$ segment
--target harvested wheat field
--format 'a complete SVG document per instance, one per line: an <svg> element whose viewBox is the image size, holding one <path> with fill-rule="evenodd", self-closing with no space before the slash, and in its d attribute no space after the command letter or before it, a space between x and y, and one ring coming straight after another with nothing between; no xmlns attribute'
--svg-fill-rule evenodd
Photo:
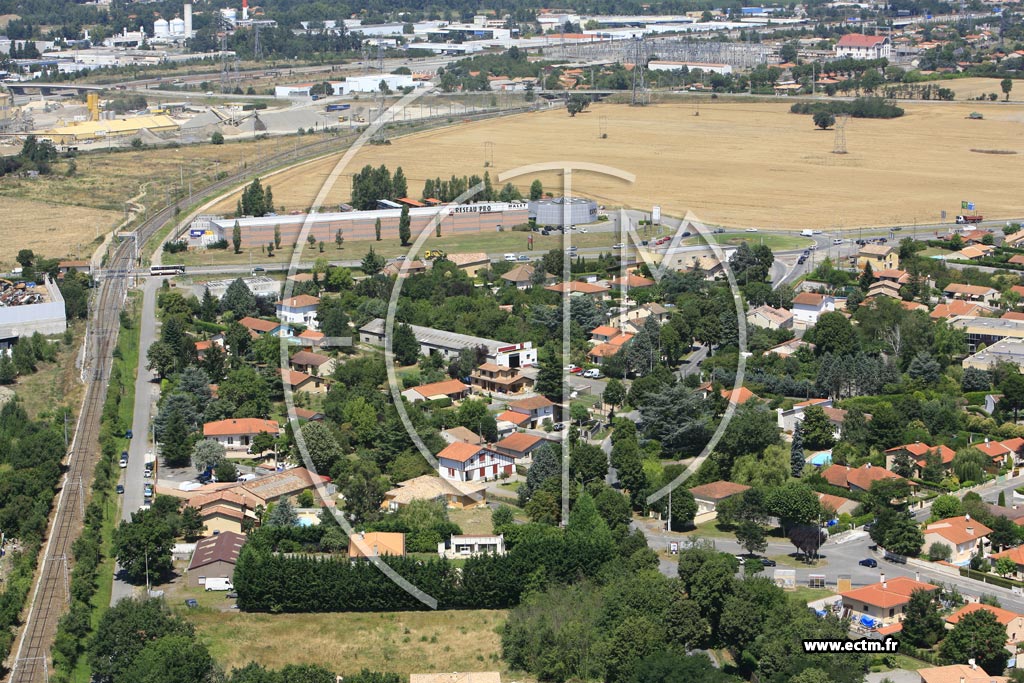
<svg viewBox="0 0 1024 683"><path fill-rule="evenodd" d="M956 101L962 101L982 95L988 95L995 92L998 96L998 101L1002 102L1005 98L1000 85L1001 78L992 78L973 77L933 81L929 83L938 88L947 88L956 92ZM1024 92L1020 92L1020 85L1016 92L1011 91L1010 102L1024 100Z"/></svg>
<svg viewBox="0 0 1024 683"><path fill-rule="evenodd" d="M605 203L643 209L659 204L668 214L683 215L688 210L709 223L735 227L824 228L937 222L943 209L951 216L959 210L961 200L974 201L985 216L999 218L1024 216L1019 200L1019 178L1024 177L1024 106L985 107L985 121L968 120L971 103L923 103L906 105L907 115L893 120L850 119L846 129L848 155L833 154L835 132L815 129L809 116L790 114L788 102L702 102L698 111L693 104L664 104L640 108L603 103L572 119L562 110L464 124L393 140L390 146L367 146L360 151L328 197L327 205L349 200L351 172L367 164L403 167L412 195L418 196L425 178L484 173L484 142L493 143L494 173L528 164L574 160L601 163L636 174L635 185L591 174L574 174L574 188ZM308 207L335 162L332 158L266 179L273 186L275 201L291 210ZM547 190L557 191L555 176L541 176ZM525 192L534 177L531 173L515 182ZM235 198L219 204L221 213L233 210ZM978 153L971 149L1012 151L1018 154ZM599 138L602 118L609 137Z"/></svg>
<svg viewBox="0 0 1024 683"><path fill-rule="evenodd" d="M0 265L9 267L15 265L14 257L20 249L32 249L35 253L54 258L89 258L97 246L95 239L106 234L122 216L120 212L75 206L72 212L64 205L35 200L7 197L1 197L2 217L0 224L0 241L4 246L0 260Z"/></svg>

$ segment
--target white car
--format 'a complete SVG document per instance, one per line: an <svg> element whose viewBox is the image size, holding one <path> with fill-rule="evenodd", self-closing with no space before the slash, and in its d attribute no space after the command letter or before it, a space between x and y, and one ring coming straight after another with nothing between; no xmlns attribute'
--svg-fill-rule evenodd
<svg viewBox="0 0 1024 683"><path fill-rule="evenodd" d="M585 228L581 228L583 227L577 229L581 233L586 233L589 231Z"/></svg>
<svg viewBox="0 0 1024 683"><path fill-rule="evenodd" d="M509 262L514 262L518 260L518 258L516 254L512 254L506 253L504 256L504 261Z"/></svg>
<svg viewBox="0 0 1024 683"><path fill-rule="evenodd" d="M753 227L745 229L745 232L758 232L758 229Z"/></svg>
<svg viewBox="0 0 1024 683"><path fill-rule="evenodd" d="M624 248L625 245L622 243L617 243L611 246L612 249L620 249Z"/></svg>
<svg viewBox="0 0 1024 683"><path fill-rule="evenodd" d="M603 377L602 373L598 369L594 368L596 369L591 369L587 370L583 373L583 377L594 379L599 379Z"/></svg>

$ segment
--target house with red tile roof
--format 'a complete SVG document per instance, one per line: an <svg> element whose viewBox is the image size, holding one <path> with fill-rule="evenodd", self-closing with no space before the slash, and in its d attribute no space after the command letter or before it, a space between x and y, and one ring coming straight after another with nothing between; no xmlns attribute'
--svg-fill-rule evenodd
<svg viewBox="0 0 1024 683"><path fill-rule="evenodd" d="M320 302L320 298L306 294L302 294L279 301L275 304L277 317L284 322L294 324L304 325L313 329L318 329L316 312Z"/></svg>
<svg viewBox="0 0 1024 683"><path fill-rule="evenodd" d="M988 674L984 669L976 664L971 665L965 664L953 664L944 666L922 668L917 670L917 674L921 683L1010 683L1011 679L1005 676Z"/></svg>
<svg viewBox="0 0 1024 683"><path fill-rule="evenodd" d="M855 33L851 33L842 36L835 46L835 53L838 58L849 57L856 59L875 59L890 58L892 54L892 46L889 38L883 35L871 36Z"/></svg>
<svg viewBox="0 0 1024 683"><path fill-rule="evenodd" d="M529 464L532 459L533 452L551 442L541 437L523 432L516 432L495 443L493 447L497 452L509 455L521 464Z"/></svg>
<svg viewBox="0 0 1024 683"><path fill-rule="evenodd" d="M969 515L942 519L930 524L923 530L925 542L923 548L929 548L936 543L941 543L950 547L952 551L951 563L960 565L966 564L977 552L980 547L986 544L985 539L992 530Z"/></svg>
<svg viewBox="0 0 1024 683"><path fill-rule="evenodd" d="M778 329L791 329L793 325L793 313L787 309L774 307L766 305L762 305L750 310L746 315L748 324L763 328L775 330Z"/></svg>
<svg viewBox="0 0 1024 683"><path fill-rule="evenodd" d="M289 363L292 369L305 373L324 377L331 374L335 367L335 360L328 356L307 351L300 351L291 356Z"/></svg>
<svg viewBox="0 0 1024 683"><path fill-rule="evenodd" d="M546 420L554 421L554 408L555 404L544 396L535 396L528 398L507 402L507 408L511 411L522 414L528 417L528 425L535 428Z"/></svg>
<svg viewBox="0 0 1024 683"><path fill-rule="evenodd" d="M623 333L618 328L606 325L600 325L590 331L590 341L600 343L606 343Z"/></svg>
<svg viewBox="0 0 1024 683"><path fill-rule="evenodd" d="M503 475L511 475L514 469L515 458L507 453L501 453L491 447L483 445L475 445L463 442L455 442L447 446L437 455L439 475L443 478L457 482L479 481L498 478Z"/></svg>
<svg viewBox="0 0 1024 683"><path fill-rule="evenodd" d="M226 448L228 458L239 458L254 457L247 454L252 442L253 437L261 433L266 433L276 437L280 432L280 427L276 421L256 418L232 418L205 423L203 428L204 438L220 442Z"/></svg>
<svg viewBox="0 0 1024 683"><path fill-rule="evenodd" d="M933 320L938 319L949 319L953 317L981 317L986 316L992 313L993 309L978 303L955 299L945 303L941 303L936 305L929 315Z"/></svg>
<svg viewBox="0 0 1024 683"><path fill-rule="evenodd" d="M697 516L706 515L716 512L717 505L723 500L733 496L741 494L752 487L737 483L721 480L693 487L689 490L697 503L698 507Z"/></svg>
<svg viewBox="0 0 1024 683"><path fill-rule="evenodd" d="M496 422L507 422L511 423L516 427L522 427L530 423L532 415L510 410L506 410L496 415Z"/></svg>
<svg viewBox="0 0 1024 683"><path fill-rule="evenodd" d="M835 299L830 295L808 292L801 292L792 299L792 312L795 327L813 327L823 313L835 311Z"/></svg>
<svg viewBox="0 0 1024 683"><path fill-rule="evenodd" d="M986 305L991 305L999 298L1000 294L998 290L991 287L958 283L949 283L943 290L943 294L947 300L952 300L957 299L979 303Z"/></svg>
<svg viewBox="0 0 1024 683"><path fill-rule="evenodd" d="M722 388L719 393L724 398L730 402L738 405L742 405L752 400L762 400L755 393L745 387L741 386L734 390L732 387ZM701 393L702 398L706 400L711 393L713 385L709 382L698 387L697 391Z"/></svg>
<svg viewBox="0 0 1024 683"><path fill-rule="evenodd" d="M408 400L413 403L425 400L432 400L444 398L448 398L454 402L464 398L469 395L470 387L459 380L451 379L444 381L421 385L403 391L402 395Z"/></svg>
<svg viewBox="0 0 1024 683"><path fill-rule="evenodd" d="M293 331L290 325L277 322L274 322L247 316L238 321L242 326L249 330L251 336L255 338L264 334L270 334L274 336L289 338L293 336Z"/></svg>
<svg viewBox="0 0 1024 683"><path fill-rule="evenodd" d="M948 472L956 452L944 445L934 447L918 442L889 448L885 452L885 468L891 471L897 459L902 453L906 453L910 458L915 470L913 476L920 477L921 471L926 466L928 454L933 453L939 456L943 470Z"/></svg>
<svg viewBox="0 0 1024 683"><path fill-rule="evenodd" d="M844 612L858 620L862 617L867 617L881 625L889 625L903 621L904 611L913 592L919 590L931 591L938 590L937 586L912 579L908 577L896 577L876 583L840 593Z"/></svg>
<svg viewBox="0 0 1024 683"><path fill-rule="evenodd" d="M835 495L818 492L818 496L819 500L824 508L831 511L836 516L846 513L851 514L861 504L854 500Z"/></svg>
<svg viewBox="0 0 1024 683"><path fill-rule="evenodd" d="M1003 558L1010 558L1016 565L1016 571L1009 577L1020 580L1024 578L1024 546L1018 546L998 552L989 554L989 560L993 563L997 560ZM1019 520L1015 522L1020 526L1024 526L1024 524Z"/></svg>
<svg viewBox="0 0 1024 683"><path fill-rule="evenodd" d="M972 447L980 451L990 458L996 466L1000 467L1007 462L1014 463L1024 450L1024 439L1018 438L1014 438L998 442L994 442L987 439L984 442L972 444Z"/></svg>
<svg viewBox="0 0 1024 683"><path fill-rule="evenodd" d="M953 629L965 615L981 610L988 611L994 615L999 623L1006 629L1007 637L1006 646L1016 653L1016 644L1024 640L1024 616L1015 612L995 606L979 603L970 603L945 618L947 629Z"/></svg>
<svg viewBox="0 0 1024 683"><path fill-rule="evenodd" d="M886 469L879 467L874 467L869 463L856 468L851 468L845 465L834 464L824 470L821 474L830 484L853 491L869 491L873 482L885 479L894 479L908 481L911 487L917 486L916 484Z"/></svg>
<svg viewBox="0 0 1024 683"><path fill-rule="evenodd" d="M297 392L315 394L325 394L328 390L328 381L326 378L289 369L279 368L278 372L281 376L283 384L289 387L293 392Z"/></svg>
<svg viewBox="0 0 1024 683"><path fill-rule="evenodd" d="M656 283L654 280L637 275L634 273L630 273L624 277L616 277L609 282L615 287L621 289L642 288L653 287Z"/></svg>
<svg viewBox="0 0 1024 683"><path fill-rule="evenodd" d="M571 281L567 283L563 282L544 287L547 290L563 294L567 291L572 296L584 295L599 299L604 298L610 290L606 287L591 283L579 281Z"/></svg>

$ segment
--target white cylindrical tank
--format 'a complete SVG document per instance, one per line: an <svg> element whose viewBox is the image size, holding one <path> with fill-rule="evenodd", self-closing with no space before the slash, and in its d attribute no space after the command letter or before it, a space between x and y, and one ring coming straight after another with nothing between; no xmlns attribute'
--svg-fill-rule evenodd
<svg viewBox="0 0 1024 683"><path fill-rule="evenodd" d="M154 21L154 37L167 37L170 33L168 21L161 18Z"/></svg>
<svg viewBox="0 0 1024 683"><path fill-rule="evenodd" d="M170 31L171 35L183 35L185 32L185 24L184 20L178 17L174 17L170 22Z"/></svg>
<svg viewBox="0 0 1024 683"><path fill-rule="evenodd" d="M230 8L224 8L220 10L223 17L230 22L233 23L237 20L237 10Z"/></svg>
<svg viewBox="0 0 1024 683"><path fill-rule="evenodd" d="M184 11L185 33L186 37L191 37L192 33L192 3L184 3Z"/></svg>

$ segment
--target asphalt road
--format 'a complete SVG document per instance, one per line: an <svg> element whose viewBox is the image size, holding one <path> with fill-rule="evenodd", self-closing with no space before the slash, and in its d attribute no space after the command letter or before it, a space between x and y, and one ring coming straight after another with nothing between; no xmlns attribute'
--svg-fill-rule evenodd
<svg viewBox="0 0 1024 683"><path fill-rule="evenodd" d="M156 294L164 278L148 278L143 289L143 306L139 321L140 329L139 365L136 378L132 428L134 436L130 443L128 467L121 470L121 481L126 491L121 497L121 520L129 521L133 512L137 511L144 501L143 489L144 483L145 453L153 448L149 443L150 424L159 396L159 385L153 382L153 373L146 369L146 356L150 345L157 339ZM132 595L136 588L122 580L115 574L111 599L111 604Z"/></svg>
<svg viewBox="0 0 1024 683"><path fill-rule="evenodd" d="M962 594L976 597L985 594L996 596L1004 607L1024 614L1024 596L1014 591L964 577L954 576L930 569L895 563L885 560L882 555L868 548L873 543L867 533L859 530L842 543L829 538L820 550L822 561L815 565L806 565L795 569L798 585L807 585L809 576L813 574L826 576L826 584L834 585L840 576L850 578L855 587L880 581L883 573L886 577L904 576L930 582L956 586ZM667 550L671 541L680 541L693 535L665 531L660 523L647 519L634 522L632 526L643 531L651 548L659 552ZM1007 481L984 492L981 496L988 502L996 502L1000 491L1005 491L1008 499L1012 499L1013 489L1022 484L1023 476ZM793 555L796 549L788 542L775 539L770 542L764 556L773 557ZM746 553L733 538L714 538L716 549L735 554ZM667 576L677 576L677 564L675 559L661 558L660 569ZM859 565L860 559L875 558L879 566L873 569ZM779 566L765 569L764 576L771 576L775 569L791 568ZM929 514L925 511L917 517L926 518Z"/></svg>

